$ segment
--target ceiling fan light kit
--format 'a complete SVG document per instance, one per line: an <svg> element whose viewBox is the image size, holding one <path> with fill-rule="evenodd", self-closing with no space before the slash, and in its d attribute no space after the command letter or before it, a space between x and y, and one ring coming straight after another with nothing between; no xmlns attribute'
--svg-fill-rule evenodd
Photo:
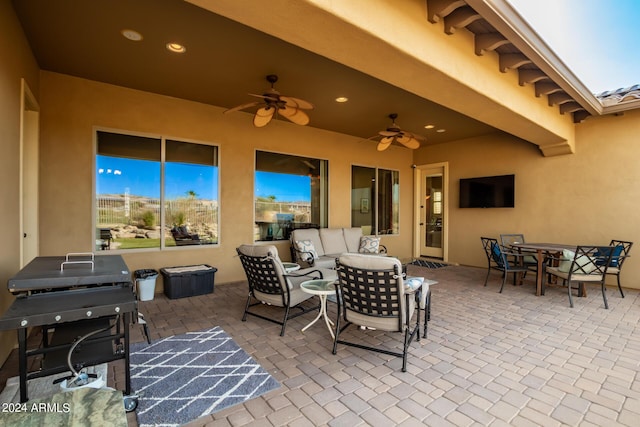
<svg viewBox="0 0 640 427"><path fill-rule="evenodd" d="M283 96L274 88L274 84L278 81L278 76L274 74L266 75L266 80L272 85L263 95L253 94L248 94L251 96L263 99L262 100L244 104L225 110L224 114L262 105L257 111L254 116L253 123L255 127L263 127L270 123L274 117L282 116L293 123L300 125L307 125L310 121L308 115L303 110L309 110L314 108L313 104L307 101L301 99L288 96Z"/></svg>

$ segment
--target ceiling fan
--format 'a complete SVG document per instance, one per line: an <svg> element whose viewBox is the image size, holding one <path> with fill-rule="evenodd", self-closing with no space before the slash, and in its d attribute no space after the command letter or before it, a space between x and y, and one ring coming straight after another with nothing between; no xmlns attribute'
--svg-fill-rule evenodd
<svg viewBox="0 0 640 427"><path fill-rule="evenodd" d="M264 105L256 111L253 121L254 126L259 127L266 126L274 117L279 115L298 125L307 125L309 122L309 116L303 111L315 108L310 102L296 98L287 96L283 96L274 88L274 84L278 81L278 75L271 74L266 76L266 80L271 84L271 88L261 95L257 94L248 94L253 97L262 98L262 100L244 104L225 110L225 114L230 112L237 111L256 106Z"/></svg>
<svg viewBox="0 0 640 427"><path fill-rule="evenodd" d="M395 113L387 115L392 120L392 124L385 130L378 132L378 135L377 135L368 139L373 139L382 136L382 137L377 146L377 151L384 151L390 146L392 142L396 141L410 149L416 149L420 147L420 141L425 140L423 136L406 131L401 130L399 126L395 123L395 119L399 116Z"/></svg>

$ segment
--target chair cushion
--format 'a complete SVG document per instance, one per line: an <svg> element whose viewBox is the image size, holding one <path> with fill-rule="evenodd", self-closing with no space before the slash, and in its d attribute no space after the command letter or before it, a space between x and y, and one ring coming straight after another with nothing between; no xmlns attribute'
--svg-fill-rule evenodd
<svg viewBox="0 0 640 427"><path fill-rule="evenodd" d="M348 252L344 237L343 228L323 228L319 230L320 238L323 246L324 254L338 254Z"/></svg>
<svg viewBox="0 0 640 427"><path fill-rule="evenodd" d="M360 242L358 250L359 253L378 253L380 244L380 238L375 236L363 236L360 238Z"/></svg>
<svg viewBox="0 0 640 427"><path fill-rule="evenodd" d="M259 256L265 257L270 255L279 260L279 257L277 247L273 245L251 245L243 244L238 247L239 252L244 255L256 257Z"/></svg>
<svg viewBox="0 0 640 427"><path fill-rule="evenodd" d="M596 267L592 259L585 255L581 255L575 260L575 264L573 271L577 271L581 273L589 273L595 269ZM565 249L564 248L562 257L563 259L559 262L558 271L568 273L571 267L573 261L576 256L575 252Z"/></svg>
<svg viewBox="0 0 640 427"><path fill-rule="evenodd" d="M347 251L355 253L359 251L360 244L360 240L363 234L361 227L355 227L351 228L343 228L344 239L347 247Z"/></svg>
<svg viewBox="0 0 640 427"><path fill-rule="evenodd" d="M595 254L596 257L608 257L610 249L613 249L612 257L608 267L618 267L621 254L624 249L622 245L618 245L612 248L608 248L609 251L603 251L598 250ZM600 265L604 264L604 261L596 261L597 264Z"/></svg>
<svg viewBox="0 0 640 427"><path fill-rule="evenodd" d="M378 269L391 269L397 266L400 272L402 269L402 263L397 258L391 257L384 257L372 256L364 254L345 253L345 254L340 255L339 260L340 263L352 266L358 268L369 269L373 270Z"/></svg>
<svg viewBox="0 0 640 427"><path fill-rule="evenodd" d="M273 245L251 245L243 244L238 247L238 251L243 255L255 257L263 257L272 256L274 259L275 270L282 284L286 282L288 287L291 289L291 283L285 280L284 276L286 272L281 260L279 257L277 247Z"/></svg>
<svg viewBox="0 0 640 427"><path fill-rule="evenodd" d="M598 282L602 280L602 274L572 274L571 278L573 282ZM547 267L546 272L550 274L554 275L562 279L568 279L570 273L561 271L560 272L559 267Z"/></svg>
<svg viewBox="0 0 640 427"><path fill-rule="evenodd" d="M336 265L336 260L339 256L339 254L329 254L318 257L320 258L314 260L313 267L323 269L335 269Z"/></svg>
<svg viewBox="0 0 640 427"><path fill-rule="evenodd" d="M305 252L301 256L303 261L310 262L315 259L318 259L318 254L312 241L310 240L297 240L294 242L296 249L300 252Z"/></svg>
<svg viewBox="0 0 640 427"><path fill-rule="evenodd" d="M306 240L310 240L313 244L316 252L318 256L325 255L326 252L323 247L321 239L320 240L319 230L314 228L308 229L296 229L292 231L291 238L293 242L298 241Z"/></svg>

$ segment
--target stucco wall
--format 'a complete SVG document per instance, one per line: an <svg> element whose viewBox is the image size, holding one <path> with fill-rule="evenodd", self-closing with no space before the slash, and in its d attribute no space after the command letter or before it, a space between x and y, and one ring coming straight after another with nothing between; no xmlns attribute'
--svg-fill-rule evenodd
<svg viewBox="0 0 640 427"><path fill-rule="evenodd" d="M637 202L640 196L640 170L638 163L640 148L637 143L637 135L640 130L640 111L632 111L620 116L593 117L576 126L576 154L546 158L541 156L537 147L507 135L494 135L426 148L416 152L415 164L425 164L447 161L450 167L449 196L449 261L467 265L486 266L486 260L480 241L480 236L499 237L500 233L524 233L527 240L576 244L608 244L611 239L640 242L640 222L637 218ZM516 206L512 209L458 209L459 178L507 174L516 175ZM623 269L622 282L625 287L640 288L640 261L632 255L639 248L634 248Z"/></svg>
<svg viewBox="0 0 640 427"><path fill-rule="evenodd" d="M329 226L334 227L350 226L351 165L376 166L400 171L401 201L401 235L385 236L382 242L390 252L399 256L409 256L411 251L412 191L412 151L393 146L383 154L376 151L375 142L307 127L302 127L277 120L260 130L252 125L252 116L246 113L222 114L223 109L211 106L42 71L41 76L41 200L41 255L59 255L67 252L91 250L94 232L92 213L92 194L94 170L93 130L95 126L181 138L220 145L220 247L179 248L174 250L128 253L124 257L131 270L203 263L217 266L216 284L244 280L244 275L239 261L235 256L235 248L242 243L251 243L253 236L253 176L255 150L264 150L320 158L329 160ZM288 243L279 243L281 258L289 259Z"/></svg>
<svg viewBox="0 0 640 427"><path fill-rule="evenodd" d="M0 1L0 26L2 33L0 40L0 77L0 183L0 221L4 228L2 244L0 248L0 313L4 313L13 300L5 285L8 279L20 270L20 241L21 237L19 204L20 200L20 143L21 81L23 77L36 97L38 93L38 68L9 1ZM0 332L0 362L5 360L15 341L15 331Z"/></svg>

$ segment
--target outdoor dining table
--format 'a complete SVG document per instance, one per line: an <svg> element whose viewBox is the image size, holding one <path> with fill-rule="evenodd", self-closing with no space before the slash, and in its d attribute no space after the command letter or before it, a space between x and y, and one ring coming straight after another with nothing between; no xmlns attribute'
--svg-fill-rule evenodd
<svg viewBox="0 0 640 427"><path fill-rule="evenodd" d="M537 264L536 281L536 296L540 296L542 292L542 283L544 272L544 260L546 254L555 254L561 252L565 249L576 251L576 245L552 243L513 243L512 247L522 252L530 252L535 251L536 253Z"/></svg>

